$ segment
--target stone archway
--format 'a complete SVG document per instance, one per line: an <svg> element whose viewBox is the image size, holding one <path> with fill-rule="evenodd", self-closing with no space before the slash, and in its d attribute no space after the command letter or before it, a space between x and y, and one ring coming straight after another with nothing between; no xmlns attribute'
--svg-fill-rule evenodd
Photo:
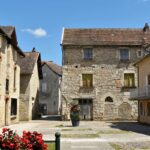
<svg viewBox="0 0 150 150"><path fill-rule="evenodd" d="M114 100L115 102L115 97L112 93L108 92L109 93L104 94L102 98L102 99L104 103L104 117L103 115L104 120L114 120L115 116L115 105Z"/></svg>
<svg viewBox="0 0 150 150"><path fill-rule="evenodd" d="M123 102L123 103L119 105L118 110L118 115L119 119L126 120L128 120L132 118L131 112L132 114L132 108L130 104L126 102Z"/></svg>

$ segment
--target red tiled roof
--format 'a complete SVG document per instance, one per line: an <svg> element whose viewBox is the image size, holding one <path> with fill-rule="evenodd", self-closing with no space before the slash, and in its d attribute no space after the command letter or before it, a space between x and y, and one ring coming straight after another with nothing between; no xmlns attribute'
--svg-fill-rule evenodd
<svg viewBox="0 0 150 150"><path fill-rule="evenodd" d="M139 28L140 29L134 29L126 28L128 29L118 28L108 28L86 29L72 29L66 28L68 29L64 29L63 37L62 41L62 45L141 45L144 43L150 43L150 32L149 30L144 32L143 29Z"/></svg>
<svg viewBox="0 0 150 150"><path fill-rule="evenodd" d="M62 67L56 64L51 61L44 61L43 60L42 65L46 64L52 71L59 75L62 75Z"/></svg>
<svg viewBox="0 0 150 150"><path fill-rule="evenodd" d="M38 66L39 78L42 79L42 75L41 62L41 57L39 52L33 51L35 52L25 52L25 57L21 59L20 63L21 69L21 74L32 74L33 72L34 67L37 62Z"/></svg>

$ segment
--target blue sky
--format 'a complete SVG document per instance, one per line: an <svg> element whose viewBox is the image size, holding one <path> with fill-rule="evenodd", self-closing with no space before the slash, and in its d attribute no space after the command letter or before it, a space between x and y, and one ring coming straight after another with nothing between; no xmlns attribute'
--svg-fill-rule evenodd
<svg viewBox="0 0 150 150"><path fill-rule="evenodd" d="M60 65L62 61L62 54L60 45L61 39L62 29L63 27L74 28L136 28L142 28L147 21L150 25L150 0L1 0L0 17L0 25L11 25L16 27L17 34L19 45L23 51L30 51L34 47L41 52L42 58L44 60L51 60Z"/></svg>

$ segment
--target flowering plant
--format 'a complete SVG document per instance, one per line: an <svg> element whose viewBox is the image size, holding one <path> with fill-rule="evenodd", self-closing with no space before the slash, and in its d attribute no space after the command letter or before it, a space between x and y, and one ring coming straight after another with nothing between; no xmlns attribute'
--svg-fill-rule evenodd
<svg viewBox="0 0 150 150"><path fill-rule="evenodd" d="M47 146L44 142L42 138L42 134L35 131L33 132L27 131L23 131L23 133L22 137L18 137L20 136L15 132L12 132L14 131L8 128L3 128L2 130L2 134L0 134L0 150L2 149L3 150L20 150L18 149L25 150L47 150Z"/></svg>
<svg viewBox="0 0 150 150"><path fill-rule="evenodd" d="M20 148L26 150L45 150L47 149L47 145L43 143L45 142L43 140L42 138L42 134L35 131L33 132L27 131L23 131L23 135L20 142Z"/></svg>
<svg viewBox="0 0 150 150"><path fill-rule="evenodd" d="M2 130L2 134L0 134L0 147L1 149L10 150L18 150L19 148L19 144L20 138L17 133L12 130L8 128L3 128Z"/></svg>
<svg viewBox="0 0 150 150"><path fill-rule="evenodd" d="M80 108L79 104L72 104L71 108L70 109L70 116L71 120L75 120L79 121L80 119Z"/></svg>

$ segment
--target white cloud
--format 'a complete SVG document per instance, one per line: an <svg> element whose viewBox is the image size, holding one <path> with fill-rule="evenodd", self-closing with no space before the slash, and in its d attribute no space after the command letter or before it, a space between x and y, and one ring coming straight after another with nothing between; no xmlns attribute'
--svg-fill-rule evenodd
<svg viewBox="0 0 150 150"><path fill-rule="evenodd" d="M47 36L47 34L46 30L45 30L41 28L34 29L26 28L28 29L24 29L21 31L29 33L35 36L36 37L43 37Z"/></svg>

